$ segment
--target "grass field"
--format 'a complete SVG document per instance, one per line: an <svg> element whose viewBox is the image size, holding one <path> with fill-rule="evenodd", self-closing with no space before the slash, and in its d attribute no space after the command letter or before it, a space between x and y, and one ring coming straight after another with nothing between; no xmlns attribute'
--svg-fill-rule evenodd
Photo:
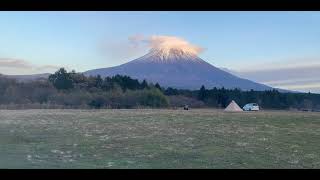
<svg viewBox="0 0 320 180"><path fill-rule="evenodd" d="M320 113L302 112L268 111L240 113L226 113L221 110L203 109L191 109L190 111L176 110L0 110L0 168L320 168Z"/></svg>

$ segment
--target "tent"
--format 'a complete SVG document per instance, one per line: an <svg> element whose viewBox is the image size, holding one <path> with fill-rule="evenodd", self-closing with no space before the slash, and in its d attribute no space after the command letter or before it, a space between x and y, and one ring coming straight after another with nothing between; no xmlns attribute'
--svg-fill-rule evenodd
<svg viewBox="0 0 320 180"><path fill-rule="evenodd" d="M232 112L238 112L243 111L233 99L230 104L225 108L225 111Z"/></svg>

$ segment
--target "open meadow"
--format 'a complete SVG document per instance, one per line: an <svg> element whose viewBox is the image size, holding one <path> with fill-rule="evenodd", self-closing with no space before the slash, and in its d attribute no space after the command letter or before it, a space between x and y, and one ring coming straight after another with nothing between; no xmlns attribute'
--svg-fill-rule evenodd
<svg viewBox="0 0 320 180"><path fill-rule="evenodd" d="M0 110L0 168L320 168L320 113L310 112L268 111L232 113L226 113L221 110L207 109L192 109L188 111L180 110L139 109L125 110L68 110Z"/></svg>

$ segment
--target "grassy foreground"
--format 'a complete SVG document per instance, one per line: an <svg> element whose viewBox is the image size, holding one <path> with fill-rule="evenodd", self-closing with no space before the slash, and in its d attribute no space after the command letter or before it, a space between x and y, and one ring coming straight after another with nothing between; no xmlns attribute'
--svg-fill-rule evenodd
<svg viewBox="0 0 320 180"><path fill-rule="evenodd" d="M143 110L0 110L0 168L320 168L320 113L302 112L268 111L240 113L226 113L220 110L204 109L193 109L189 111L177 110L148 110Z"/></svg>

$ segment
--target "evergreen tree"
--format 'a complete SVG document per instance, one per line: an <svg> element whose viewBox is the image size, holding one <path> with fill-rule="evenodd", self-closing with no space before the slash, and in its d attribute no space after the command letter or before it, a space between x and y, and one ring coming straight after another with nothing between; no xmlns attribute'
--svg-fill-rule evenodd
<svg viewBox="0 0 320 180"><path fill-rule="evenodd" d="M143 80L142 84L141 85L141 89L149 88L148 87L148 82L147 84L146 80Z"/></svg>
<svg viewBox="0 0 320 180"><path fill-rule="evenodd" d="M96 82L95 87L100 88L102 87L103 81L103 80L99 74L96 78L95 84Z"/></svg>
<svg viewBox="0 0 320 180"><path fill-rule="evenodd" d="M198 99L201 100L205 100L206 96L206 90L204 85L202 85L199 91L198 95Z"/></svg>
<svg viewBox="0 0 320 180"><path fill-rule="evenodd" d="M157 83L155 84L155 88L156 88L160 90L162 90L161 86Z"/></svg>
<svg viewBox="0 0 320 180"><path fill-rule="evenodd" d="M64 68L60 68L59 70L49 76L49 80L56 88L61 90L64 89L69 89L73 88L73 83L72 78L69 72L68 74L67 72Z"/></svg>

